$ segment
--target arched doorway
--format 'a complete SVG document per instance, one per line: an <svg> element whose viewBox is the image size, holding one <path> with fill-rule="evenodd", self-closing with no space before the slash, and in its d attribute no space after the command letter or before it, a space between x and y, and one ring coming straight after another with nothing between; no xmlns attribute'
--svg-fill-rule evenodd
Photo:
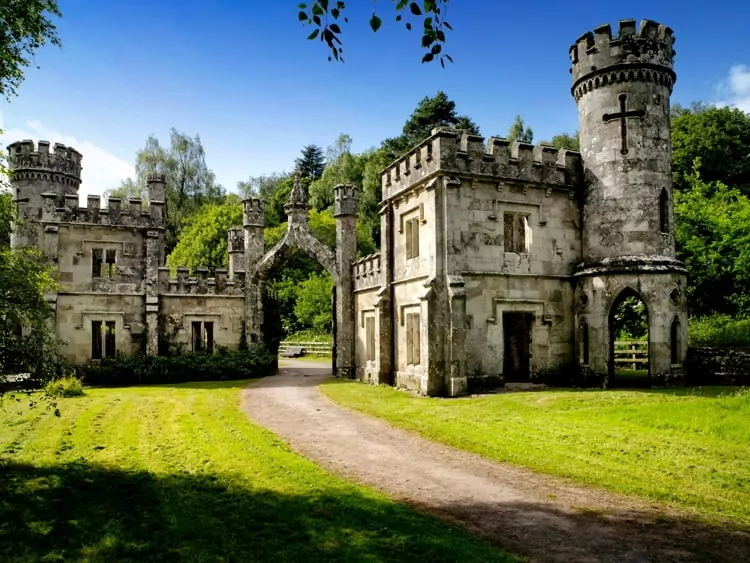
<svg viewBox="0 0 750 563"><path fill-rule="evenodd" d="M332 305L329 299L331 288L325 287L319 308L333 306L332 316L334 339L334 373L340 377L354 377L354 289L351 265L356 255L356 229L357 189L353 186L339 185L334 188L334 217L336 224L335 249L316 237L308 224L309 206L306 187L297 176L287 203L284 207L288 219L286 232L274 247L266 252L249 272L246 290L246 333L250 336L249 341L264 341L272 351L277 351L281 333L278 315L274 315L274 295L268 295L268 281L281 270L283 264L296 260L304 260L319 265L319 272L325 272L328 283L332 282L337 298Z"/></svg>
<svg viewBox="0 0 750 563"><path fill-rule="evenodd" d="M608 363L609 377L608 387L651 387L649 354L650 348L649 314L647 306L635 289L626 286L617 296L612 303L608 318L609 340L609 359Z"/></svg>

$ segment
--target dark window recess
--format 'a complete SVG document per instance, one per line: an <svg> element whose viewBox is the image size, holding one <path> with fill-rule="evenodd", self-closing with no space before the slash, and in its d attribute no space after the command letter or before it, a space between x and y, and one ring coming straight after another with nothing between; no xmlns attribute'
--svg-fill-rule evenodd
<svg viewBox="0 0 750 563"><path fill-rule="evenodd" d="M660 232L665 233L669 233L669 213L668 196L666 190L662 189L659 200L659 214Z"/></svg>
<svg viewBox="0 0 750 563"><path fill-rule="evenodd" d="M106 321L105 346L105 357L111 358L116 356L116 344L115 321Z"/></svg>
<svg viewBox="0 0 750 563"><path fill-rule="evenodd" d="M92 344L92 350L91 355L92 359L102 359L102 321L92 321L92 330L91 334Z"/></svg>
<svg viewBox="0 0 750 563"><path fill-rule="evenodd" d="M512 212L505 212L503 216L504 224L504 248L505 252L522 253L529 253L529 241L527 240L528 218L527 214Z"/></svg>
<svg viewBox="0 0 750 563"><path fill-rule="evenodd" d="M116 273L116 249L106 249L106 276L110 278L114 277Z"/></svg>
<svg viewBox="0 0 750 563"><path fill-rule="evenodd" d="M410 219L405 222L406 250L406 258L409 259L415 258L419 256L419 220L415 217L414 219Z"/></svg>
<svg viewBox="0 0 750 563"><path fill-rule="evenodd" d="M92 249L92 277L102 277L103 249L99 248Z"/></svg>
<svg viewBox="0 0 750 563"><path fill-rule="evenodd" d="M194 353L204 352L213 353L214 349L214 339L213 322L192 321L192 348Z"/></svg>

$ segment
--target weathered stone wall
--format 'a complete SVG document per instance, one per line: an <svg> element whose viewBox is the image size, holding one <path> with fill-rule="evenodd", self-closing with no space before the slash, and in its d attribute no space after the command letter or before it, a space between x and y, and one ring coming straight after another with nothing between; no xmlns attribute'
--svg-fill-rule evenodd
<svg viewBox="0 0 750 563"><path fill-rule="evenodd" d="M688 347L686 362L686 382L691 385L750 385L750 348L699 347Z"/></svg>
<svg viewBox="0 0 750 563"><path fill-rule="evenodd" d="M121 292L117 294L76 292L69 294L61 294L57 296L56 331L62 342L60 353L63 358L72 363L85 363L91 359L92 349L92 321L115 321L115 342L117 354L132 355L145 351L146 320L145 315L145 299L142 294Z"/></svg>
<svg viewBox="0 0 750 563"><path fill-rule="evenodd" d="M160 322L162 345L181 347L185 352L190 352L192 348L192 321L214 322L213 338L215 346L221 346L233 350L239 347L244 321L244 295L178 295L172 294L161 297L160 310Z"/></svg>

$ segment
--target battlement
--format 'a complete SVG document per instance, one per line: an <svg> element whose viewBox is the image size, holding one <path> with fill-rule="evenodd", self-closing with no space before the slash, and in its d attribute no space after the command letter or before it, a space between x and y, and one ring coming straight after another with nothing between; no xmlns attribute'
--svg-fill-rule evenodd
<svg viewBox="0 0 750 563"><path fill-rule="evenodd" d="M334 188L334 216L357 215L357 187L353 185L338 184Z"/></svg>
<svg viewBox="0 0 750 563"><path fill-rule="evenodd" d="M675 77L672 69L675 52L673 48L675 40L672 29L651 20L642 20L637 29L635 20L620 20L617 35L613 35L609 24L602 25L582 35L570 48L569 52L572 65L571 70L574 91L580 82L591 76L618 70L626 71L625 78L629 69L650 68L658 72L651 73L648 79L657 81L661 76L660 71L672 77L672 83ZM647 80L646 75L642 74L640 79Z"/></svg>
<svg viewBox="0 0 750 563"><path fill-rule="evenodd" d="M163 202L151 202L148 211L143 211L141 198L130 198L124 208L121 198L109 197L106 208L101 208L101 195L88 195L86 208L78 206L78 194L66 194L62 198L54 192L41 193L42 205L42 222L61 223L76 223L133 228L158 229L163 227Z"/></svg>
<svg viewBox="0 0 750 563"><path fill-rule="evenodd" d="M209 276L210 270L206 267L198 267L195 271L195 276L189 276L189 268L185 267L176 268L176 278L170 278L170 267L158 267L158 276L159 293L165 295L218 295L243 296L245 284L245 270L235 270L230 280L227 268L216 268L213 276Z"/></svg>
<svg viewBox="0 0 750 563"><path fill-rule="evenodd" d="M49 141L38 141L35 146L34 140L24 140L7 145L9 164L16 180L37 180L58 181L63 180L72 185L78 186L81 180L82 160L82 155L74 149L58 143L54 144L52 153Z"/></svg>
<svg viewBox="0 0 750 563"><path fill-rule="evenodd" d="M383 282L383 273L381 267L381 257L380 253L375 253L359 259L352 264L352 271L354 279L355 290L365 289L382 286Z"/></svg>
<svg viewBox="0 0 750 563"><path fill-rule="evenodd" d="M436 173L490 176L499 181L508 180L538 184L548 187L555 186L569 189L579 185L583 178L581 157L579 152L565 149L559 149L545 144L533 145L517 141L510 142L506 139L491 137L486 140L482 137L451 129L441 128L433 130L432 135L388 167L382 172L383 198L387 199L423 179Z"/></svg>
<svg viewBox="0 0 750 563"><path fill-rule="evenodd" d="M243 227L265 227L265 201L258 197L249 197L243 200Z"/></svg>

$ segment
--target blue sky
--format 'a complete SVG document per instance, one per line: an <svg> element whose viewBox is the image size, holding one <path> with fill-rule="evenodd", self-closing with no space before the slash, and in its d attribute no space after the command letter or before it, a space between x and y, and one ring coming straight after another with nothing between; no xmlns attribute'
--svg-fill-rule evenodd
<svg viewBox="0 0 750 563"><path fill-rule="evenodd" d="M199 134L206 150L208 163L224 186L233 191L237 182L253 175L291 169L301 147L311 142L327 148L341 132L351 135L355 152L364 150L397 133L419 100L442 89L456 102L460 113L468 114L480 127L483 136L504 135L517 113L533 128L535 142L577 128L576 108L570 93L568 46L584 32L600 24L624 18L653 19L675 29L677 84L671 101L688 105L693 100L734 104L750 112L750 42L747 29L750 7L736 0L692 1L632 1L625 7L618 2L515 2L504 0L452 0L447 18L456 31L449 33L446 51L454 57L455 65L420 64L419 35L394 22L391 0L376 2L385 24L376 35L367 26L374 0L349 0L349 24L343 27L345 64L328 63L324 43L305 40L309 31L296 21L298 0L60 0L64 18L57 22L64 49L44 48L35 59L41 69L30 68L17 98L0 105L0 125L8 131L0 141L6 143L23 137L69 143L84 154L83 193L101 193L132 173L133 158L150 133L167 142L171 126L191 135Z"/></svg>

